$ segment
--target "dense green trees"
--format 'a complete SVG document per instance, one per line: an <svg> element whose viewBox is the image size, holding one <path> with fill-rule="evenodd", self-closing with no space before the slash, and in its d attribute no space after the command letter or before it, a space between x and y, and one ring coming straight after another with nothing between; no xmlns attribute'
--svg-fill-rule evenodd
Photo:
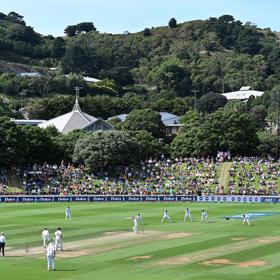
<svg viewBox="0 0 280 280"><path fill-rule="evenodd" d="M49 129L42 129L38 127L34 126L24 126L20 127L25 137L24 141L26 141L26 146L24 161L26 163L38 163L42 164L45 162L53 163L55 162L59 162L63 154L59 152L58 147L55 143L54 140L49 133ZM21 143L18 144L21 145Z"/></svg>
<svg viewBox="0 0 280 280"><path fill-rule="evenodd" d="M33 126L18 126L11 122L9 118L1 117L0 120L0 166L8 167L8 168L20 166L37 163L43 164L45 162L49 162L51 163L58 162L62 159L63 155L58 149L59 147L54 141L53 135L51 134L51 130L46 129L46 130Z"/></svg>
<svg viewBox="0 0 280 280"><path fill-rule="evenodd" d="M145 28L143 31L143 36L150 36L151 34L151 32L149 28Z"/></svg>
<svg viewBox="0 0 280 280"><path fill-rule="evenodd" d="M172 18L170 19L168 24L170 28L176 28L177 26L177 22L175 18Z"/></svg>
<svg viewBox="0 0 280 280"><path fill-rule="evenodd" d="M115 125L119 130L125 129L131 139L138 142L137 148L146 157L159 154L163 149L156 138L163 138L164 129L157 112L165 111L182 116L181 121L186 124L170 146L172 155L213 155L219 150L229 150L234 154L275 154L275 138L267 132L268 120L273 128L276 121L276 112L270 92L273 88L277 90L280 74L280 50L276 34L268 29L260 29L249 23L243 24L229 15L209 19L205 21L194 21L178 24L174 18L170 20L169 26L149 29L133 34L105 34L97 32L92 22L82 22L76 25L69 26L64 30L69 38L42 36L26 25L21 15L13 12L6 14L0 13L0 92L4 94L3 101L0 105L0 115L14 116L19 108L19 94L24 92L23 105L29 118L48 119L70 111L74 103L74 97L68 98L76 85L82 87L80 102L82 110L94 116L106 119L115 115L132 112L125 123ZM24 156L23 151L32 151L28 154L39 155L53 146L57 152L57 158L42 154L42 159L53 161L61 159L71 160L76 142L87 136L80 132L75 132L68 135L55 135L33 128L19 128L5 123L3 130L9 131L2 139L8 139L9 135L22 136L35 146L31 148L24 140L20 149L13 141L3 143L7 150L1 150L1 155L10 157L8 165L40 160L39 157ZM258 90L267 91L261 98L250 98L247 102L235 101L226 102L221 93L236 90L245 85L249 85ZM37 71L41 73L42 77L18 77L15 73ZM88 75L104 81L92 84L86 83L82 76ZM197 90L197 113L189 110L194 107L194 97L193 90ZM13 157L19 148L19 161ZM55 73L49 72L49 67L56 67ZM169 146L163 151L168 153Z"/></svg>
<svg viewBox="0 0 280 280"><path fill-rule="evenodd" d="M53 43L51 51L51 56L54 58L61 58L65 53L65 43L63 38L62 37L58 37L53 40Z"/></svg>
<svg viewBox="0 0 280 280"><path fill-rule="evenodd" d="M203 95L197 102L197 107L198 111L205 113L212 113L214 112L221 107L222 107L227 103L227 99L225 97L218 93L211 93Z"/></svg>
<svg viewBox="0 0 280 280"><path fill-rule="evenodd" d="M153 69L150 74L151 81L155 83L159 89L165 89L172 90L179 96L186 96L189 92L191 88L191 81L189 72L182 64L178 59L169 59L161 64L161 65Z"/></svg>
<svg viewBox="0 0 280 280"><path fill-rule="evenodd" d="M55 144L58 148L58 151L57 151L61 158L62 159L67 162L71 162L73 160L73 156L76 143L81 139L86 136L86 132L82 130L75 130L66 134L59 134L53 139Z"/></svg>
<svg viewBox="0 0 280 280"><path fill-rule="evenodd" d="M68 37L72 37L78 34L85 33L92 31L95 31L96 29L93 23L91 22L82 22L75 25L70 25L65 28L64 32Z"/></svg>
<svg viewBox="0 0 280 280"><path fill-rule="evenodd" d="M86 75L95 76L97 71L96 64L97 63L95 54L93 49L86 47L88 46L83 46L75 42L74 44L68 45L66 49L65 54L62 59L61 64L64 72L67 73L85 73Z"/></svg>
<svg viewBox="0 0 280 280"><path fill-rule="evenodd" d="M134 159L131 155L137 151L137 144L135 140L129 136L129 134L124 132L118 131L109 131L105 132L98 132L89 134L85 137L78 141L75 147L74 154L74 161L78 163L83 163L92 170L98 170L98 169L102 172L114 166L127 164L132 163Z"/></svg>
<svg viewBox="0 0 280 280"><path fill-rule="evenodd" d="M73 158L76 163L82 163L92 170L98 170L101 172L107 171L120 165L127 165L132 163L136 163L140 160L161 155L162 151L162 146L157 139L155 139L152 135L145 131L140 131L135 133L120 131L107 131L105 132L95 132L86 135L77 142L75 148Z"/></svg>
<svg viewBox="0 0 280 280"><path fill-rule="evenodd" d="M23 131L6 117L0 117L0 136L1 134L0 141L0 165L5 167L9 167L14 165L17 166L23 163L25 158L26 153L27 143Z"/></svg>
<svg viewBox="0 0 280 280"><path fill-rule="evenodd" d="M159 113L154 111L150 109L145 109L141 110L136 110L132 111L126 119L124 123L123 128L126 130L133 131L137 131L146 130L146 131L151 133L154 137L158 138L162 138L164 135L164 126L161 120L161 117Z"/></svg>
<svg viewBox="0 0 280 280"><path fill-rule="evenodd" d="M268 61L270 66L271 71L279 75L280 73L280 47L276 47L278 48L274 48L271 53L270 53L268 57Z"/></svg>
<svg viewBox="0 0 280 280"><path fill-rule="evenodd" d="M29 26L27 26L20 24L12 24L14 25L10 25L7 29L7 38L14 40L22 41L35 45L40 42L40 37L38 33L34 32L33 28Z"/></svg>
<svg viewBox="0 0 280 280"><path fill-rule="evenodd" d="M224 110L220 109L207 117L202 123L197 123L195 116L194 123L192 120L183 131L173 141L171 145L171 150L174 156L203 156L216 155L218 151L229 151L234 155L255 155L257 152L257 147L259 143L257 135L257 131L254 119L247 113L242 113L229 110Z"/></svg>

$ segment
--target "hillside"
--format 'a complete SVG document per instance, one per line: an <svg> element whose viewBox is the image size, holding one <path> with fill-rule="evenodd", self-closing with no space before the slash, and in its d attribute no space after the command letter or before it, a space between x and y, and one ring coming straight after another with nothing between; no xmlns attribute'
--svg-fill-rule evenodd
<svg viewBox="0 0 280 280"><path fill-rule="evenodd" d="M242 23L229 15L203 20L191 21L178 24L175 19L171 19L167 26L145 29L139 33L111 34L103 34L97 31L92 22L83 22L65 28L66 37L42 36L26 25L21 15L12 12L7 15L0 13L0 144L0 166L12 167L44 162L57 163L63 161L85 164L87 168L94 169L106 166L107 169L165 155L173 158L196 157L202 158L215 157L218 152L230 152L232 156L254 156L279 158L279 139L276 128L280 121L276 111L280 108L279 92L280 64L279 35L268 29L261 29L249 23ZM116 118L107 121L116 128L106 133L86 133L82 130L74 131L68 134L62 134L54 129L42 129L38 127L16 125L10 121L11 117L47 120L71 111L74 103L74 89L77 85L81 88L79 103L83 111L97 118L107 119L120 114L130 114L124 122ZM250 86L254 89L264 91L262 96L255 98L251 96L248 100L227 100L221 93L238 89L242 86ZM177 134L167 135L159 112L173 113L180 117L180 130ZM227 184L228 178L227 173L229 166L224 166L222 183ZM88 82L89 77L98 78L93 82Z"/></svg>
<svg viewBox="0 0 280 280"><path fill-rule="evenodd" d="M248 85L255 89L269 92L279 84L280 62L279 34L267 29L261 29L249 23L243 23L229 15L203 20L190 21L178 24L175 19L169 21L169 26L149 28L137 33L115 34L98 33L92 23L83 22L65 29L66 37L42 36L26 25L21 15L12 12L7 15L0 13L0 93L10 97L7 106L17 109L21 107L19 94L23 97L23 104L31 117L40 117L46 119L69 110L72 103L68 102L62 111L55 112L55 106L46 113L37 112L49 103L46 99L58 96L73 94L73 87L77 85L82 87L81 96L89 95L92 102L101 103L105 100L117 109L107 107L98 112L94 109L95 116L106 118L119 113L128 113L132 110L146 106L159 111L168 111L183 116L194 104L194 89L198 98L211 93L215 95L210 98L217 100L215 107L205 111L210 114L225 103L218 94L229 91L238 90L241 86ZM41 72L41 77L17 77L18 72ZM81 75L94 77L104 81L94 84L87 84ZM270 104L265 100L258 101L258 105L263 105L267 108ZM91 113L90 105L87 100L86 107ZM50 67L57 70L50 72Z"/></svg>

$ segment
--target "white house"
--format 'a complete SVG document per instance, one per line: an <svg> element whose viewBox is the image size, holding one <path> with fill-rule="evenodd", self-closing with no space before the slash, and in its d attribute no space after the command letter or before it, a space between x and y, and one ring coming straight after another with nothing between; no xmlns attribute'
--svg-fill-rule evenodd
<svg viewBox="0 0 280 280"><path fill-rule="evenodd" d="M265 93L261 91L251 90L251 87L249 86L242 86L239 91L235 91L222 94L224 96L228 99L226 100L245 100L249 99L250 96L258 97L264 94Z"/></svg>

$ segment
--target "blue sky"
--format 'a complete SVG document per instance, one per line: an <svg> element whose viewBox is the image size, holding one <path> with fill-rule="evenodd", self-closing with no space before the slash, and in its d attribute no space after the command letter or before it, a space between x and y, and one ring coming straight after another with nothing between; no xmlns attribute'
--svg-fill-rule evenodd
<svg viewBox="0 0 280 280"><path fill-rule="evenodd" d="M140 31L147 27L166 25L171 17L175 17L178 22L182 22L195 19L206 19L210 17L217 17L224 14L230 14L243 22L252 22L263 28L269 27L274 31L280 31L280 0L139 0L34 0L1 0L0 11L6 13L11 11L15 11L23 15L27 24L33 26L36 31L45 35L63 35L63 31L66 26L84 21L92 21L99 31L110 33L122 33L126 30L133 32Z"/></svg>

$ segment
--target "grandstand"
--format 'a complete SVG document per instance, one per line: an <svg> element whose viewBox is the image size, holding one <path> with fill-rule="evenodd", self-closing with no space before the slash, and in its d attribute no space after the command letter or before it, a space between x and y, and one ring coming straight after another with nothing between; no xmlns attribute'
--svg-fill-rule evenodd
<svg viewBox="0 0 280 280"><path fill-rule="evenodd" d="M139 165L129 166L121 166L111 172L103 174L90 172L82 165L76 166L62 162L60 165L52 164L35 165L16 170L22 189L21 193L32 195L50 194L55 195L69 195L73 194L78 195L88 194L97 195L214 195L223 195L227 194L234 195L275 195L279 194L280 184L280 167L279 163L268 160L257 158L246 158L244 157L236 158L231 162L221 162L213 158L199 158L169 159L164 157L159 160L155 159L140 162ZM12 194L10 188L4 187L7 183L7 173L2 168L0 191L3 194Z"/></svg>

